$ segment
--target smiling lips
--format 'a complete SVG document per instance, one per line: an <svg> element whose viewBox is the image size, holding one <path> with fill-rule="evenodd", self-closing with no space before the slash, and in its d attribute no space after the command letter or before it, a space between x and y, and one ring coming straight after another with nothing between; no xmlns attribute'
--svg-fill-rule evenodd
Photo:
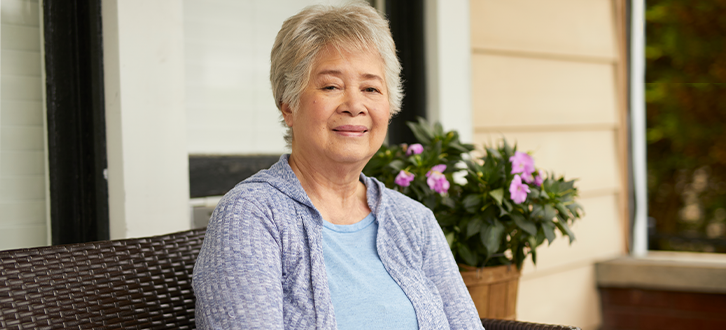
<svg viewBox="0 0 726 330"><path fill-rule="evenodd" d="M359 136L367 132L368 132L368 128L366 126L358 125L344 125L336 127L332 130L343 135L350 136Z"/></svg>

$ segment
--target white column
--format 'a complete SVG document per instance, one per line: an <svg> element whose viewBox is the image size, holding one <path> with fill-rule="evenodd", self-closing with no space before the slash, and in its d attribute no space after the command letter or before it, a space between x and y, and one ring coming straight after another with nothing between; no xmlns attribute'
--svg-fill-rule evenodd
<svg viewBox="0 0 726 330"><path fill-rule="evenodd" d="M429 121L440 121L446 130L458 130L462 142L471 143L473 138L471 87L470 7L468 0L425 0L425 20L427 76L427 101L428 105L427 114Z"/></svg>
<svg viewBox="0 0 726 330"><path fill-rule="evenodd" d="M630 84L631 92L630 105L632 129L631 133L633 171L635 202L635 215L633 231L633 241L631 254L635 256L647 256L647 243L648 239L647 226L648 207L647 192L646 135L646 113L644 93L645 71L645 62L644 47L645 43L644 0L633 0L632 5L631 53L630 58L631 71Z"/></svg>
<svg viewBox="0 0 726 330"><path fill-rule="evenodd" d="M111 239L162 234L190 228L189 205L188 157L186 139L186 115L184 105L183 2L176 0L102 0L104 56L110 223Z"/></svg>

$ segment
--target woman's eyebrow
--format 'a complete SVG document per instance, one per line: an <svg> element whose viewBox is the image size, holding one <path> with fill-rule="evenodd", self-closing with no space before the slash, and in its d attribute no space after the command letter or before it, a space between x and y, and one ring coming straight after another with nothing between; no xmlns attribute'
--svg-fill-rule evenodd
<svg viewBox="0 0 726 330"><path fill-rule="evenodd" d="M377 80L381 82L382 83L384 82L383 78L375 74L369 73L364 73L360 76L365 80Z"/></svg>
<svg viewBox="0 0 726 330"><path fill-rule="evenodd" d="M371 73L363 73L359 75L359 76L365 80L377 80L381 82L383 82L384 81L382 77L378 75ZM343 73L339 70L331 69L330 70L326 70L318 72L316 75L319 76L329 75L336 76L341 76L342 74Z"/></svg>

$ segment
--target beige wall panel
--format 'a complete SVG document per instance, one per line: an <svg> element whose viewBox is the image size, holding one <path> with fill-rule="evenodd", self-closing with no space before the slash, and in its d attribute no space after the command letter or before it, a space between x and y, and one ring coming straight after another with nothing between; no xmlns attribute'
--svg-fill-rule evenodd
<svg viewBox="0 0 726 330"><path fill-rule="evenodd" d="M13 249L23 247L34 247L47 245L46 238L45 224L39 225L27 225L15 227L0 227L0 231L2 232L2 240L0 240L0 250Z"/></svg>
<svg viewBox="0 0 726 330"><path fill-rule="evenodd" d="M36 76L41 76L42 67L38 64L41 63L40 52L17 51L9 50L3 50L0 56L2 65L2 75L9 75Z"/></svg>
<svg viewBox="0 0 726 330"><path fill-rule="evenodd" d="M0 106L0 117L1 119L0 124L4 126L43 126L43 110L41 101L12 101L3 99Z"/></svg>
<svg viewBox="0 0 726 330"><path fill-rule="evenodd" d="M590 124L616 126L617 114L614 70L611 64L575 62L530 58L475 54L472 58L472 94L474 129L490 128L495 129L536 125L575 125Z"/></svg>
<svg viewBox="0 0 726 330"><path fill-rule="evenodd" d="M32 151L42 151L44 147L43 134L43 127L27 126L3 126L0 132L0 150L7 151L15 151L19 150Z"/></svg>
<svg viewBox="0 0 726 330"><path fill-rule="evenodd" d="M588 265L581 267L567 270L544 277L529 280L521 279L517 302L517 320L543 323L572 325L580 327L584 330L597 330L601 321L600 303L595 281L594 266Z"/></svg>
<svg viewBox="0 0 726 330"><path fill-rule="evenodd" d="M9 100L30 101L42 99L42 82L40 77L24 76L7 76L3 74L0 80L1 86L0 86L3 99Z"/></svg>
<svg viewBox="0 0 726 330"><path fill-rule="evenodd" d="M38 176L43 177L45 172L44 165L44 158L45 156L43 151L0 151L0 177L21 176Z"/></svg>
<svg viewBox="0 0 726 330"><path fill-rule="evenodd" d="M43 200L45 197L45 181L43 177L37 176L18 176L14 177L10 177L0 178L0 202L22 202Z"/></svg>
<svg viewBox="0 0 726 330"><path fill-rule="evenodd" d="M615 58L616 52L612 11L612 5L610 0L496 0L471 0L472 48L478 47L580 55Z"/></svg>
<svg viewBox="0 0 726 330"><path fill-rule="evenodd" d="M475 133L474 142L478 149L484 144L498 143L503 135L512 145L516 142L520 151L531 152L537 168L563 175L568 179L579 179L576 185L580 190L581 194L594 194L611 193L617 191L620 185L617 162L618 156L616 149L616 133L612 130L594 131L542 132L509 132Z"/></svg>
<svg viewBox="0 0 726 330"><path fill-rule="evenodd" d="M617 205L618 199L616 193L601 196L586 198L581 198L577 201L585 209L585 216L576 222L571 228L576 236L576 240L570 245L568 239L558 234L558 238L549 246L545 243L538 248L538 259L536 268L528 257L523 269L524 279L547 275L565 268L590 264L602 260L611 259L624 253L622 231Z"/></svg>
<svg viewBox="0 0 726 330"><path fill-rule="evenodd" d="M40 21L39 8L38 0L2 0L2 9L0 12L1 17L0 20L4 24L38 26Z"/></svg>
<svg viewBox="0 0 726 330"><path fill-rule="evenodd" d="M2 30L0 36L0 44L2 49L9 50L29 51L36 52L40 51L40 31L38 27L34 27L14 25L2 24Z"/></svg>
<svg viewBox="0 0 726 330"><path fill-rule="evenodd" d="M46 222L45 204L45 200L30 200L28 201L22 201L0 202L0 219L2 219L2 223L0 226L13 227L40 225L45 226ZM18 246L28 246L24 244ZM3 236L4 239L7 236Z"/></svg>

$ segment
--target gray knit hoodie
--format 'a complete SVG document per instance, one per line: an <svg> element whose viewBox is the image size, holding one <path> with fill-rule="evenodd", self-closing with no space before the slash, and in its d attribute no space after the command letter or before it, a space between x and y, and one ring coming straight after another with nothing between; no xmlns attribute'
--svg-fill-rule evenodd
<svg viewBox="0 0 726 330"><path fill-rule="evenodd" d="M263 170L239 184L224 196L211 217L206 236L194 270L193 285L196 296L196 325L200 329L337 329L323 257L322 240L322 218L306 194L288 163L288 155L284 155L268 170ZM360 175L366 186L368 204L378 223L377 248L382 263L413 304L420 329L483 329L472 301L459 273L444 236L431 211L418 202L387 188L377 180Z"/></svg>

